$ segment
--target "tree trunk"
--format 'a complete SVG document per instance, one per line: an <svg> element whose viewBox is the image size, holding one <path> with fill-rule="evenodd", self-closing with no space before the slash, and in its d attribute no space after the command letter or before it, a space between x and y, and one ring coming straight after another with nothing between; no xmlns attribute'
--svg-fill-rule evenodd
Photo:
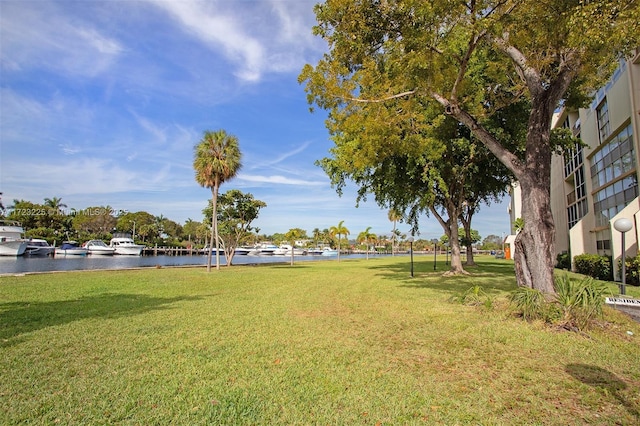
<svg viewBox="0 0 640 426"><path fill-rule="evenodd" d="M518 233L515 242L515 251L514 256L516 277L518 285L540 290L546 294L555 294L553 283L555 229L551 212L548 186L542 185L535 181L531 181L520 179L523 194L528 194L522 200L522 214L524 221L523 229Z"/></svg>
<svg viewBox="0 0 640 426"><path fill-rule="evenodd" d="M450 269L444 275L450 275L467 274L462 265L461 258L461 254L459 241L458 224L457 219L459 215L459 212L451 202L447 206L446 210L449 217L446 222L433 206L429 208L432 214L437 218L449 240L451 248L451 258Z"/></svg>
<svg viewBox="0 0 640 426"><path fill-rule="evenodd" d="M217 218L217 205L218 191L219 185L216 183L212 189L212 219L211 240L209 245L209 249L207 257L207 272L211 272L212 255L212 251L215 246L216 254L216 269L220 270L219 253L218 249L219 245L218 239Z"/></svg>
<svg viewBox="0 0 640 426"><path fill-rule="evenodd" d="M472 214L468 214L467 220L461 220L464 228L466 240L471 242L471 222ZM467 266L474 266L476 265L474 260L473 249L472 243L466 246L467 258L465 264Z"/></svg>
<svg viewBox="0 0 640 426"><path fill-rule="evenodd" d="M474 266L476 265L474 259L473 251L473 247L470 245L466 247L467 257L465 264L467 266Z"/></svg>
<svg viewBox="0 0 640 426"><path fill-rule="evenodd" d="M217 201L219 189L219 184L216 184L214 190L213 213L214 221L215 239L216 261L216 269L219 270L220 268L219 241L218 225L217 218Z"/></svg>
<svg viewBox="0 0 640 426"><path fill-rule="evenodd" d="M450 227L450 232L448 233L451 250L451 260L450 267L449 271L444 274L446 275L450 275L469 274L464 270L461 259L461 253L459 239L459 234L458 230L457 221L455 221Z"/></svg>

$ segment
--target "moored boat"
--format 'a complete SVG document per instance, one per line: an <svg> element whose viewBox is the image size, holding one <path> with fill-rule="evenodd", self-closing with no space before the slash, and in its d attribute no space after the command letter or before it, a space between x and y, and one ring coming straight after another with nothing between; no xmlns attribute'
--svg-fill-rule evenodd
<svg viewBox="0 0 640 426"><path fill-rule="evenodd" d="M145 245L140 245L136 244L132 238L126 237L115 237L110 240L109 246L115 249L115 254L120 255L125 255L140 256Z"/></svg>
<svg viewBox="0 0 640 426"><path fill-rule="evenodd" d="M256 247L258 251L257 255L271 255L275 254L275 253L278 248L276 245L269 243L261 243Z"/></svg>
<svg viewBox="0 0 640 426"><path fill-rule="evenodd" d="M248 255L252 249L243 247L237 247L235 250L235 254L238 255Z"/></svg>
<svg viewBox="0 0 640 426"><path fill-rule="evenodd" d="M64 241L60 247L55 247L55 256L86 256L90 251L86 248L82 247L75 241Z"/></svg>
<svg viewBox="0 0 640 426"><path fill-rule="evenodd" d="M287 244L281 244L278 249L274 251L274 255L278 255L291 256L293 249L293 255L295 256L299 256L306 255L307 251L303 249L299 248L292 248L292 246Z"/></svg>
<svg viewBox="0 0 640 426"><path fill-rule="evenodd" d="M88 249L90 255L114 255L116 248L107 246L102 240L89 240L82 246Z"/></svg>
<svg viewBox="0 0 640 426"><path fill-rule="evenodd" d="M23 238L24 230L19 222L11 221L0 221L0 255L5 256L19 256L24 255L29 241Z"/></svg>
<svg viewBox="0 0 640 426"><path fill-rule="evenodd" d="M44 256L53 255L55 248L49 244L46 240L42 239L35 238L31 238L28 242L25 254L31 256Z"/></svg>
<svg viewBox="0 0 640 426"><path fill-rule="evenodd" d="M322 252L322 255L325 256L337 256L338 254L338 250L332 249L328 247L325 247Z"/></svg>
<svg viewBox="0 0 640 426"><path fill-rule="evenodd" d="M205 247L199 251L203 254L208 255L208 252L211 251L212 254L215 254L215 249L210 250L208 244L207 246L206 244ZM220 255L224 255L224 249L221 247L218 248L218 252Z"/></svg>

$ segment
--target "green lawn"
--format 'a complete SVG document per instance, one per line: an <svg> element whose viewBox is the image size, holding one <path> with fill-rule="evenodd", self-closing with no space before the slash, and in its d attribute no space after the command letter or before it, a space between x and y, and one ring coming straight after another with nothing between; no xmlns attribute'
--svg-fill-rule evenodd
<svg viewBox="0 0 640 426"><path fill-rule="evenodd" d="M75 272L0 278L0 424L243 424L260 425L443 424L529 425L640 424L640 325L607 308L603 324L583 334L556 330L541 324L524 322L509 311L506 297L515 287L512 262L483 258L469 277L442 278L443 261L433 273L433 258L416 256L415 278L410 277L407 256L351 261L329 261L271 266L242 266L206 273L205 268L146 269L133 271ZM460 305L447 300L478 284L494 298L494 310ZM638 287L628 287L628 294L640 296Z"/></svg>

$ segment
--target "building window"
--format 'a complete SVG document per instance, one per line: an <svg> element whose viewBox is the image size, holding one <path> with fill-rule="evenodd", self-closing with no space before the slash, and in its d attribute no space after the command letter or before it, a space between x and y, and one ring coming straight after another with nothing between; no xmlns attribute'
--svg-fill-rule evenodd
<svg viewBox="0 0 640 426"><path fill-rule="evenodd" d="M611 138L610 142L603 146L591 159L592 164L591 171L592 185L595 191L593 195L593 208L595 216L596 227L609 227L610 220L629 204L632 200L638 197L638 186L635 162L635 157L632 136L632 128L630 124ZM597 243L598 251L603 254L609 254L611 237L609 229L597 232Z"/></svg>
<svg viewBox="0 0 640 426"><path fill-rule="evenodd" d="M608 106L606 97L597 108L597 117L599 132L600 139L600 143L603 143L610 134L610 128Z"/></svg>
<svg viewBox="0 0 640 426"><path fill-rule="evenodd" d="M577 144L570 152L565 155L565 178L573 183L573 190L567 196L567 216L569 228L573 227L588 211L588 205L586 199L587 194L586 189L585 175L583 161L583 147L579 144Z"/></svg>

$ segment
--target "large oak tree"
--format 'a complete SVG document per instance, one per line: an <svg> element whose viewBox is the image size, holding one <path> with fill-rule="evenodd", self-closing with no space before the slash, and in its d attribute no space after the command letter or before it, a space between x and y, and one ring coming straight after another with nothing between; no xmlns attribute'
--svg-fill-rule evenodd
<svg viewBox="0 0 640 426"><path fill-rule="evenodd" d="M639 44L640 0L569 0L546 2L535 0L461 1L439 0L328 0L315 8L318 24L313 31L328 42L330 51L314 66L306 66L299 79L306 82L309 101L331 111L339 111L352 103L407 99L413 96L428 97L438 102L444 111L466 126L514 175L521 185L523 197L522 212L524 227L516 239L516 276L519 285L536 288L546 293L554 293L553 278L555 229L550 207L550 167L554 147L550 136L553 112L565 101L585 100L590 92L608 78L621 55L633 49ZM527 134L522 153L502 145L496 131L483 126L483 119L507 105L524 99L530 103ZM414 111L398 109L397 114L410 114Z"/></svg>

